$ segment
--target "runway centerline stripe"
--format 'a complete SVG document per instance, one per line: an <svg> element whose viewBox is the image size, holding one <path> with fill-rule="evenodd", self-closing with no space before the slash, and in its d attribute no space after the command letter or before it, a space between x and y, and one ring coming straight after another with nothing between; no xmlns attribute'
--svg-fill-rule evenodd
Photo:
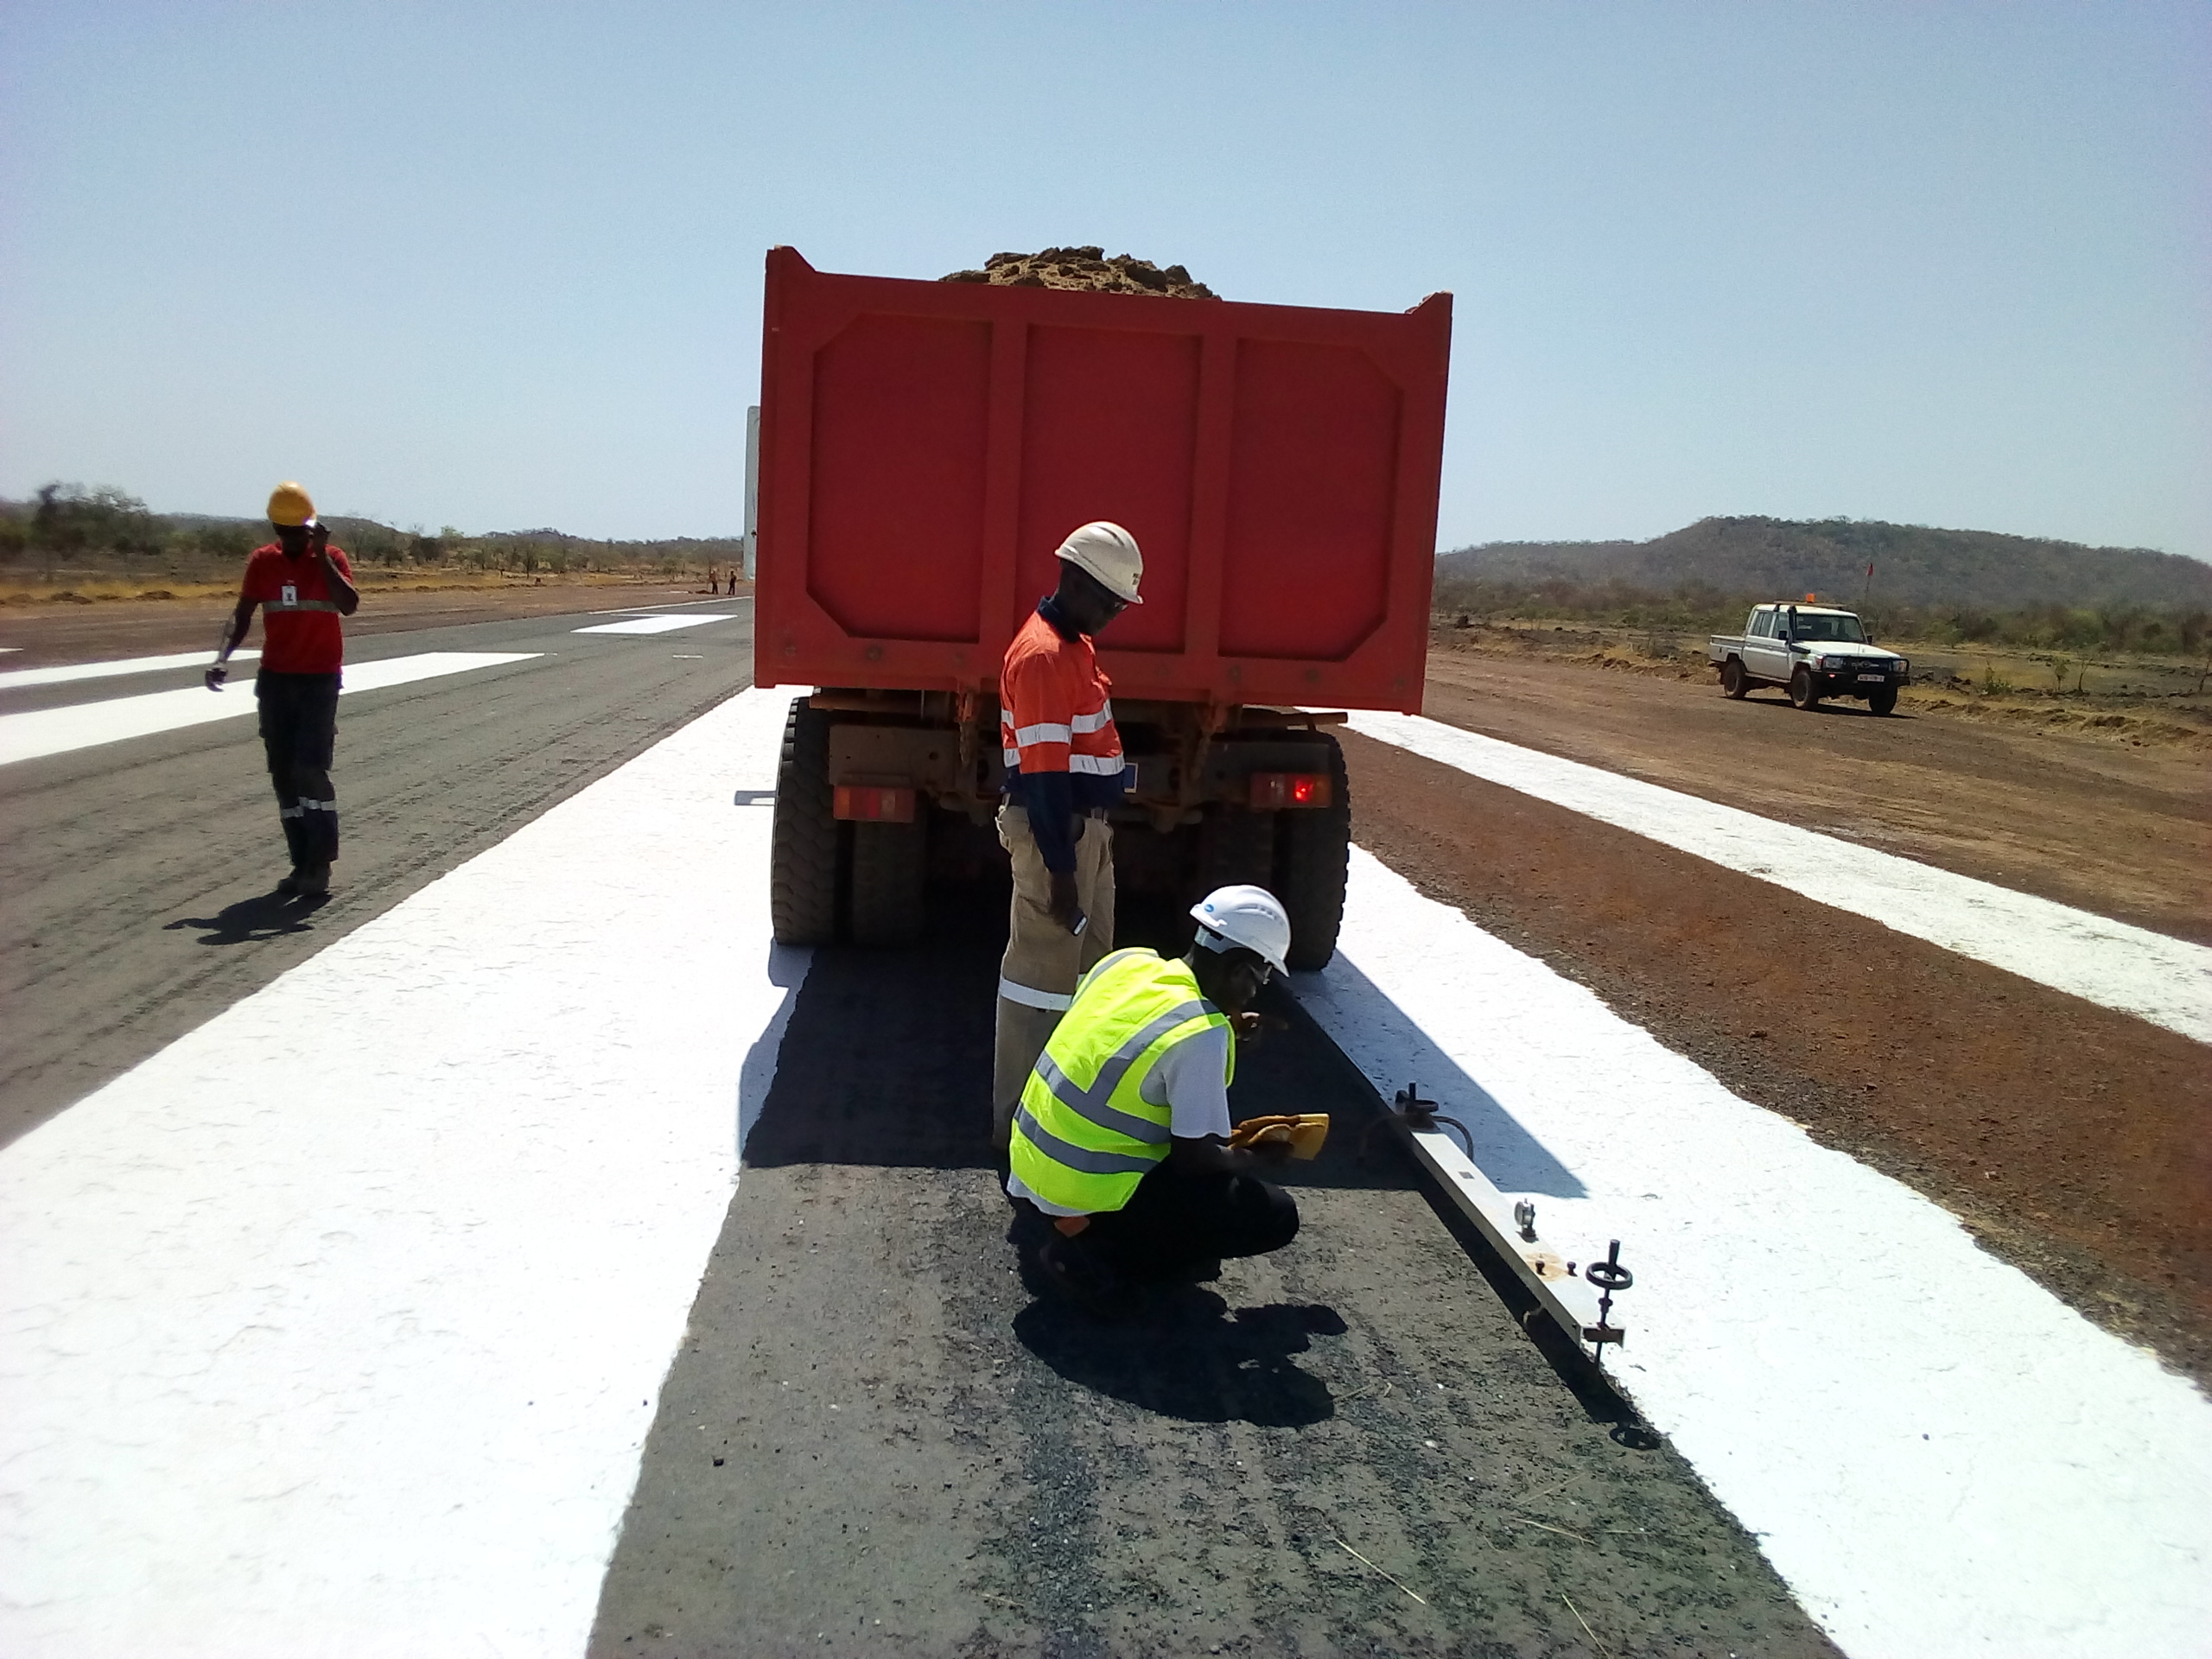
<svg viewBox="0 0 2212 1659"><path fill-rule="evenodd" d="M575 633L642 635L659 634L709 624L739 620L734 614L687 614L642 616L621 622L594 625L572 630Z"/></svg>
<svg viewBox="0 0 2212 1659"><path fill-rule="evenodd" d="M49 1654L582 1654L658 1396L731 1198L742 1122L758 1109L808 956L773 947L767 913L769 812L731 806L731 790L771 791L791 692L747 691L728 701L0 1152L0 1651Z"/></svg>
<svg viewBox="0 0 2212 1659"><path fill-rule="evenodd" d="M112 659L80 664L0 671L0 690L41 686L86 680L210 665L216 655L213 646L196 652L123 659ZM232 662L251 661L261 656L259 650L241 650L232 652Z"/></svg>
<svg viewBox="0 0 2212 1659"><path fill-rule="evenodd" d="M245 681L217 693L199 686L134 696L0 715L0 766L255 714L255 699ZM342 695L350 696L533 658L543 653L436 652L350 664L345 668Z"/></svg>
<svg viewBox="0 0 2212 1659"><path fill-rule="evenodd" d="M1652 784L1421 717L1363 712L1350 716L1350 729L1647 838L2056 989L2152 1021L2202 1042L2212 1043L2212 949Z"/></svg>
<svg viewBox="0 0 2212 1659"><path fill-rule="evenodd" d="M1617 1237L1637 1282L1618 1304L1629 1339L1607 1357L1637 1403L1750 1530L1802 1602L1853 1659L1981 1653L2019 1656L2201 1652L2212 1592L2212 1404L2146 1354L2094 1326L2017 1270L1990 1255L1942 1208L1746 1101L1542 963L1510 948L1355 848L1339 953L1327 969L1292 981L1301 1001L1385 1098L1413 1080L1471 1130L1477 1163L1511 1195L1532 1198L1540 1243L1584 1262Z"/></svg>

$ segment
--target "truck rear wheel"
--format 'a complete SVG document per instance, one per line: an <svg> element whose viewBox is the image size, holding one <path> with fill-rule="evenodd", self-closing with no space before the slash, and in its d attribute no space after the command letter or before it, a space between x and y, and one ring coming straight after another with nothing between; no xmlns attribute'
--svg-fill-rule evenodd
<svg viewBox="0 0 2212 1659"><path fill-rule="evenodd" d="M1720 671L1720 684L1725 695L1731 699L1742 699L1751 687L1740 660L1731 657L1722 666Z"/></svg>
<svg viewBox="0 0 2212 1659"><path fill-rule="evenodd" d="M1286 961L1294 971L1313 971L1325 966L1334 954L1341 924L1347 879L1351 819L1348 784L1341 748L1333 738L1325 738L1325 766L1332 781L1332 804L1326 808L1287 810L1280 814L1273 890L1283 903L1291 923L1292 942Z"/></svg>
<svg viewBox="0 0 2212 1659"><path fill-rule="evenodd" d="M1275 831L1274 815L1236 807L1219 806L1210 809L1199 831L1192 902L1221 887L1239 884L1268 885L1274 877Z"/></svg>
<svg viewBox="0 0 2212 1659"><path fill-rule="evenodd" d="M1812 675L1808 669L1800 666L1794 672L1789 683L1788 693L1791 704L1801 710L1812 710L1821 700L1815 689Z"/></svg>
<svg viewBox="0 0 2212 1659"><path fill-rule="evenodd" d="M780 754L772 821L770 874L772 930L777 943L787 945L822 945L834 941L836 925L839 837L829 777L829 715L796 702L788 720Z"/></svg>
<svg viewBox="0 0 2212 1659"><path fill-rule="evenodd" d="M869 946L900 945L913 943L925 931L927 827L925 817L918 815L913 823L867 822L854 824L849 924L853 942Z"/></svg>

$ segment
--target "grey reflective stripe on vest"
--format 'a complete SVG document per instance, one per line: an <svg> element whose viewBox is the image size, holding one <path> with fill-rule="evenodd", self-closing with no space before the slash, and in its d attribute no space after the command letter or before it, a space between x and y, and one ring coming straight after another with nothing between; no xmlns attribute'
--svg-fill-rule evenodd
<svg viewBox="0 0 2212 1659"><path fill-rule="evenodd" d="M1040 1056L1035 1070L1052 1094L1065 1107L1095 1125L1149 1143L1163 1143L1172 1138L1167 1126L1123 1112L1108 1103L1129 1068L1158 1040L1179 1026L1205 1016L1208 1006L1201 1001L1184 1003L1150 1021L1126 1040L1103 1065L1092 1085L1085 1090L1066 1076L1047 1053Z"/></svg>
<svg viewBox="0 0 2212 1659"><path fill-rule="evenodd" d="M1074 1146L1050 1134L1040 1126L1032 1113L1025 1107L1020 1109L1015 1119L1020 1133L1041 1153L1054 1162L1083 1173L1091 1174L1149 1173L1161 1160L1155 1156L1096 1151Z"/></svg>
<svg viewBox="0 0 2212 1659"><path fill-rule="evenodd" d="M1069 1078L1046 1052L1039 1057L1034 1070L1052 1094L1073 1112L1095 1125L1145 1143L1163 1144L1172 1139L1169 1125L1128 1114L1084 1091Z"/></svg>
<svg viewBox="0 0 2212 1659"><path fill-rule="evenodd" d="M337 613L340 609L335 602L323 601L297 601L289 603L277 601L264 601L264 609L273 612L299 612L312 611Z"/></svg>

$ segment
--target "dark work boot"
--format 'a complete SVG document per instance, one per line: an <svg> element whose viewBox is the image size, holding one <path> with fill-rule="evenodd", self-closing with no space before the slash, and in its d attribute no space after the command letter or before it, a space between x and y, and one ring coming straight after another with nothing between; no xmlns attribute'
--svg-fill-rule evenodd
<svg viewBox="0 0 2212 1659"><path fill-rule="evenodd" d="M292 892L302 897L319 897L327 895L329 891L330 864L327 861L319 861L303 866L294 872Z"/></svg>
<svg viewBox="0 0 2212 1659"><path fill-rule="evenodd" d="M1136 1312L1143 1300L1141 1288L1128 1282L1096 1249L1086 1248L1080 1240L1054 1234L1041 1245L1036 1259L1046 1280L1060 1297L1094 1317L1108 1320L1122 1320Z"/></svg>

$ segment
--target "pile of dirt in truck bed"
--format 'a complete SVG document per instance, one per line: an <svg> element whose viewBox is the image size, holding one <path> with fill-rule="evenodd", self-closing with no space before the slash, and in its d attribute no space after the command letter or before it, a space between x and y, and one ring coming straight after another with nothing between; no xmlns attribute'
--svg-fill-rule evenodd
<svg viewBox="0 0 2212 1659"><path fill-rule="evenodd" d="M1219 298L1209 287L1192 279L1185 268L1177 264L1162 268L1125 253L1107 259L1101 246L1047 248L1037 253L1000 252L992 256L982 269L956 271L940 280L1201 299Z"/></svg>

